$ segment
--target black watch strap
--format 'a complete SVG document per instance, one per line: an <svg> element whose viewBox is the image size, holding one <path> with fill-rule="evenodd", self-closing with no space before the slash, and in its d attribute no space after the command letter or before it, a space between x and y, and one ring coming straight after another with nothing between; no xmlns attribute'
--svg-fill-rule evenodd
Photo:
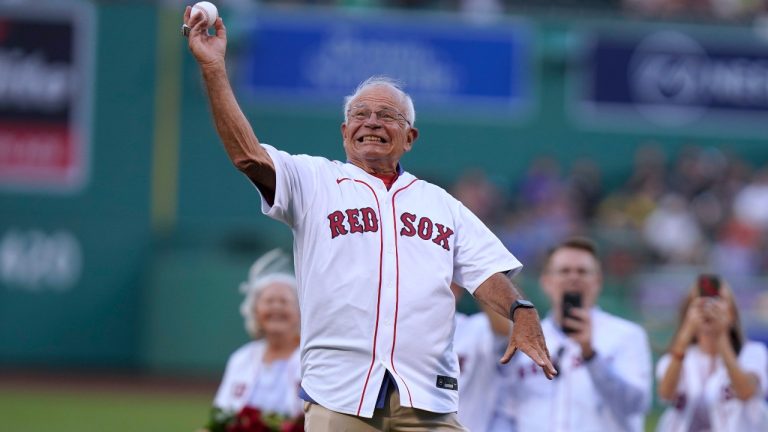
<svg viewBox="0 0 768 432"><path fill-rule="evenodd" d="M515 311L519 308L533 309L535 307L532 302L523 299L519 299L514 302L510 308L509 315L511 320L514 322L514 315Z"/></svg>

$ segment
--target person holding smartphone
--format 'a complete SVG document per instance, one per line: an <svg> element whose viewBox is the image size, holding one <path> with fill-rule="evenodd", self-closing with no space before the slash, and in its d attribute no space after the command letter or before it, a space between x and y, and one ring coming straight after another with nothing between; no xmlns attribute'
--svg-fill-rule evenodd
<svg viewBox="0 0 768 432"><path fill-rule="evenodd" d="M559 374L550 382L523 356L515 356L507 382L505 409L514 416L518 432L583 431L623 431L640 432L644 430L644 417L651 403L652 362L648 335L641 326L602 310L596 305L603 282L600 264L595 244L586 238L570 238L556 246L548 253L539 282L551 305L550 311L542 322L545 339Z"/></svg>
<svg viewBox="0 0 768 432"><path fill-rule="evenodd" d="M712 431L723 432L768 431L768 407L765 398L768 393L768 351L764 344L747 340L743 333L733 292L727 283L717 275L700 275L682 302L680 321L667 353L657 363L658 392L660 399L668 404L657 426L657 432L695 432Z"/></svg>

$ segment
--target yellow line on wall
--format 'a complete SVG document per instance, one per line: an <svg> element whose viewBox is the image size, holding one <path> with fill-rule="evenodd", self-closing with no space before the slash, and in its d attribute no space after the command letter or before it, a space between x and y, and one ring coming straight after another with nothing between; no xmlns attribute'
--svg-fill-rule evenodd
<svg viewBox="0 0 768 432"><path fill-rule="evenodd" d="M176 225L178 198L180 130L181 108L182 56L183 50L180 46L183 42L179 33L182 11L162 7L158 9L156 51L154 139L152 161L151 204L151 226L157 231L168 231Z"/></svg>

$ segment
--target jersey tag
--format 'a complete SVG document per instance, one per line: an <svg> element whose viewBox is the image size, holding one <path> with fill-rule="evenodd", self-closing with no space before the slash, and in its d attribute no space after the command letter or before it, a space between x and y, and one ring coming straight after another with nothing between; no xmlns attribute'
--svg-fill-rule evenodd
<svg viewBox="0 0 768 432"><path fill-rule="evenodd" d="M443 376L438 375L437 377L436 386L439 388L457 391L458 389L458 383L457 379L453 377Z"/></svg>

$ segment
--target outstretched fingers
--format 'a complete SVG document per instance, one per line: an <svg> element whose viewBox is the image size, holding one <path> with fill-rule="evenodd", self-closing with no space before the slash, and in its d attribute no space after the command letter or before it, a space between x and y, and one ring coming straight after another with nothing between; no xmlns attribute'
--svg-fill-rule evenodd
<svg viewBox="0 0 768 432"><path fill-rule="evenodd" d="M541 367L546 377L551 380L559 373L551 362L546 346L534 346L524 347L519 348L524 352L540 367Z"/></svg>
<svg viewBox="0 0 768 432"><path fill-rule="evenodd" d="M501 364L507 364L511 359L517 351L517 347L511 342L510 342L505 352L501 358L500 361Z"/></svg>

